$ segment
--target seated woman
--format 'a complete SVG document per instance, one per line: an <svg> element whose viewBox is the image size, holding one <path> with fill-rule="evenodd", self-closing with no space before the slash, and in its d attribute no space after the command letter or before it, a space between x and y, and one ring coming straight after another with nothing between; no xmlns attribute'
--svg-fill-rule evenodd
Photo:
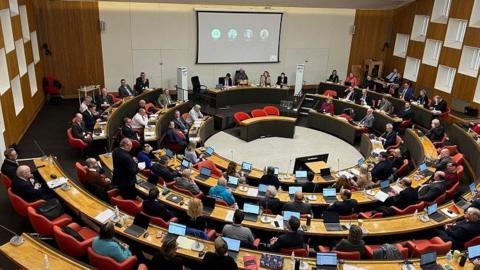
<svg viewBox="0 0 480 270"><path fill-rule="evenodd" d="M151 153L153 149L149 144L144 144L142 151L139 152L137 156L138 162L144 162L145 164L145 169L150 169L152 165L152 161L150 157Z"/></svg>
<svg viewBox="0 0 480 270"><path fill-rule="evenodd" d="M348 236L346 239L342 239L336 246L333 250L340 251L351 252L355 251L359 251L361 255L361 258L365 258L365 244L363 240L362 241L363 233L362 228L356 225L351 225Z"/></svg>
<svg viewBox="0 0 480 270"><path fill-rule="evenodd" d="M231 176L239 178L239 183L243 183L242 184L246 183L246 179L245 175L243 171L238 172L236 163L232 161L230 161L225 172L223 174L224 178L228 180L228 176Z"/></svg>
<svg viewBox="0 0 480 270"><path fill-rule="evenodd" d="M260 77L260 86L264 87L267 86L271 86L271 79L270 75L268 71L264 71L262 75Z"/></svg>
<svg viewBox="0 0 480 270"><path fill-rule="evenodd" d="M194 143L190 143L186 148L184 153L185 155L185 159L195 165L201 161L203 161L204 160L202 155L198 156L195 149L196 149L196 145Z"/></svg>
<svg viewBox="0 0 480 270"><path fill-rule="evenodd" d="M363 163L360 167L359 171L359 175L356 177L356 181L353 181L353 185L357 190L361 190L371 188L374 184L372 181L371 173L369 171L368 165Z"/></svg>
<svg viewBox="0 0 480 270"><path fill-rule="evenodd" d="M178 245L176 239L177 239L174 235L167 234L162 241L162 244L159 251L154 256L148 269L162 269L183 270L184 268L184 264L182 258L178 256L176 251Z"/></svg>
<svg viewBox="0 0 480 270"><path fill-rule="evenodd" d="M113 239L114 235L114 225L111 221L101 227L100 231L99 236L95 237L92 243L92 248L97 254L111 258L118 262L122 262L132 256L132 254L129 249L127 245L123 243L119 243L119 242Z"/></svg>
<svg viewBox="0 0 480 270"><path fill-rule="evenodd" d="M334 114L334 105L332 101L332 97L328 97L321 105L321 106L319 111L323 113Z"/></svg>
<svg viewBox="0 0 480 270"><path fill-rule="evenodd" d="M328 81L335 83L338 83L339 82L339 78L337 74L337 71L335 70L333 70L331 74L327 80Z"/></svg>
<svg viewBox="0 0 480 270"><path fill-rule="evenodd" d="M392 163L394 170L394 171L399 169L403 164L404 158L402 154L400 149L398 148L393 150L392 149L391 155L392 153Z"/></svg>
<svg viewBox="0 0 480 270"><path fill-rule="evenodd" d="M347 189L351 190L352 188L352 184L351 186L350 180L349 180L343 175L342 175L338 177L336 181L331 187L336 189L337 193L338 192L343 189Z"/></svg>
<svg viewBox="0 0 480 270"><path fill-rule="evenodd" d="M347 85L351 86L356 87L359 85L359 81L357 77L351 72L346 78L344 84Z"/></svg>
<svg viewBox="0 0 480 270"><path fill-rule="evenodd" d="M187 227L203 231L207 228L207 221L203 214L203 205L201 200L197 198L193 198L188 206L188 208L186 214L181 218L181 222L179 223L186 225Z"/></svg>
<svg viewBox="0 0 480 270"><path fill-rule="evenodd" d="M349 121L353 121L354 117L355 117L355 113L353 109L354 108L348 108L344 109L343 113L338 116L346 119Z"/></svg>

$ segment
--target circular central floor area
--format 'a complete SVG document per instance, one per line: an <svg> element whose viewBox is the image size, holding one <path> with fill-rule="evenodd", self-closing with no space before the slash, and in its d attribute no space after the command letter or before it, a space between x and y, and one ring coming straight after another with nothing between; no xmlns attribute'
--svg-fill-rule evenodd
<svg viewBox="0 0 480 270"><path fill-rule="evenodd" d="M356 148L344 141L329 134L312 129L299 126L295 126L295 135L293 139L276 137L270 137L247 142L233 135L240 132L237 130L229 130L216 133L205 142L205 146L212 146L217 154L238 163L245 161L253 164L254 168L263 168L266 166L272 166L279 167L280 172L293 172L295 158L299 157L323 154L329 153L328 165L334 170L340 170L354 166L362 156Z"/></svg>

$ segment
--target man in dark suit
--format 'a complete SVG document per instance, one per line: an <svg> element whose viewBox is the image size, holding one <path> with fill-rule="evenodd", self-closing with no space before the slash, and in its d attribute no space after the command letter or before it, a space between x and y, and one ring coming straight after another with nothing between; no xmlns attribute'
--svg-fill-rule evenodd
<svg viewBox="0 0 480 270"><path fill-rule="evenodd" d="M136 92L137 95L141 94L144 90L149 88L149 80L146 76L145 72L141 72L140 75L140 77L136 78L136 82L134 86L134 88Z"/></svg>
<svg viewBox="0 0 480 270"><path fill-rule="evenodd" d="M48 189L43 188L42 184L33 177L30 167L25 165L22 165L17 168L16 177L12 181L12 192L27 202L34 202L38 200L45 199L53 198L52 194L48 193Z"/></svg>
<svg viewBox="0 0 480 270"><path fill-rule="evenodd" d="M431 202L438 198L438 197L444 193L445 193L446 189L445 181L441 177L436 180L430 183L426 184L423 185L418 188L418 200L421 201Z"/></svg>
<svg viewBox="0 0 480 270"><path fill-rule="evenodd" d="M132 148L132 141L128 138L123 138L120 142L120 147L115 149L112 153L113 165L113 171L112 184L118 187L120 195L125 199L135 199L136 197L135 187L136 179L136 174L139 172L137 163L134 157L131 156L130 152Z"/></svg>
<svg viewBox="0 0 480 270"><path fill-rule="evenodd" d="M356 94L355 97L355 103L362 105L371 105L371 98L369 94L368 96L368 92L367 89L362 89L361 93Z"/></svg>
<svg viewBox="0 0 480 270"><path fill-rule="evenodd" d="M426 136L433 142L441 142L445 134L445 128L443 127L438 119L433 119L431 123L431 129L424 135Z"/></svg>
<svg viewBox="0 0 480 270"><path fill-rule="evenodd" d="M121 85L118 89L119 93L119 96L122 98L135 95L134 94L134 92L128 84L127 84L125 79L122 79L121 81Z"/></svg>
<svg viewBox="0 0 480 270"><path fill-rule="evenodd" d="M264 209L270 209L272 212L272 214L276 215L280 214L282 209L282 205L281 201L277 198L276 197L277 193L277 189L273 186L268 186L265 194L265 198L261 200L260 201L260 206Z"/></svg>
<svg viewBox="0 0 480 270"><path fill-rule="evenodd" d="M13 148L9 148L4 151L4 156L5 158L1 168L1 173L8 177L9 177L10 181L16 178L16 173L17 169L19 166L19 164L17 160L18 155L15 149Z"/></svg>
<svg viewBox="0 0 480 270"><path fill-rule="evenodd" d="M231 76L231 75L232 74L228 73L224 76L226 77L220 77L219 80L219 84L221 84L223 86L228 87L233 86L233 82Z"/></svg>
<svg viewBox="0 0 480 270"><path fill-rule="evenodd" d="M434 164L437 171L442 171L446 169L448 163L452 162L453 161L450 155L450 152L448 148L443 148L440 152L440 153L437 160L435 162L435 164Z"/></svg>
<svg viewBox="0 0 480 270"><path fill-rule="evenodd" d="M410 102L405 102L404 108L400 112L398 115L404 121L410 121L413 119L414 115L414 113L412 109L411 110L411 106Z"/></svg>
<svg viewBox="0 0 480 270"><path fill-rule="evenodd" d="M85 124L83 121L83 116L81 113L77 113L74 118L73 120L72 127L72 134L74 138L80 139L87 143L89 143L93 141L91 133L86 129Z"/></svg>
<svg viewBox="0 0 480 270"><path fill-rule="evenodd" d="M109 107L114 104L113 98L112 95L108 94L108 91L104 86L101 90L101 95L99 95L95 98L97 106L103 111L107 109Z"/></svg>
<svg viewBox="0 0 480 270"><path fill-rule="evenodd" d="M413 98L413 90L410 85L410 83L406 82L402 85L404 86L400 89L399 90L399 98L408 102Z"/></svg>
<svg viewBox="0 0 480 270"><path fill-rule="evenodd" d="M411 187L412 182L410 178L404 177L400 182L400 184L405 188L398 194L393 191L389 193L390 197L386 200L384 204L390 206L395 206L399 208L400 209L404 209L409 206L415 204L418 200L418 194L417 190Z"/></svg>
<svg viewBox="0 0 480 270"><path fill-rule="evenodd" d="M345 216L350 215L354 213L358 203L355 199L351 199L352 194L350 190L346 189L344 189L340 194L342 201L337 201L334 203L329 205L326 211L335 212L336 212L341 216Z"/></svg>
<svg viewBox="0 0 480 270"><path fill-rule="evenodd" d="M174 114L174 118L173 121L175 125L175 129L176 128L180 130L185 134L187 134L188 133L189 125L186 121L186 120L182 118L180 113L177 109Z"/></svg>
<svg viewBox="0 0 480 270"><path fill-rule="evenodd" d="M283 211L299 212L301 214L312 214L312 209L310 204L302 202L304 201L304 196L302 192L301 191L297 191L294 196L294 200L293 202L289 202L284 204Z"/></svg>
<svg viewBox="0 0 480 270"><path fill-rule="evenodd" d="M378 180L382 181L388 179L391 175L393 172L392 168L393 168L392 162L388 159L388 153L386 152L382 152L379 157L379 163L377 163L374 167L371 172L372 178L374 181L378 181Z"/></svg>
<svg viewBox="0 0 480 270"><path fill-rule="evenodd" d="M315 176L313 172L311 171L307 171L307 180L306 182L302 184L302 191L306 193L315 193L317 188L318 188L316 184L316 183L313 182Z"/></svg>
<svg viewBox="0 0 480 270"><path fill-rule="evenodd" d="M187 143L187 141L185 137L184 138L180 137L182 135L177 133L178 132L175 128L175 125L173 121L171 121L167 130L166 133L165 137L167 142L173 144L181 145L182 147L186 147Z"/></svg>
<svg viewBox="0 0 480 270"><path fill-rule="evenodd" d="M438 111L436 112L442 113L446 112L448 108L446 101L440 96L436 95L434 98L434 101L431 108L429 109L433 110Z"/></svg>
<svg viewBox="0 0 480 270"><path fill-rule="evenodd" d="M112 188L111 184L111 180L103 174L102 170L99 166L97 160L94 158L88 158L86 161L87 168L88 167L84 182L87 189L93 194L102 200L109 203L110 202L108 196L107 191Z"/></svg>
<svg viewBox="0 0 480 270"><path fill-rule="evenodd" d="M453 248L456 249L463 250L465 242L470 240L475 237L480 235L480 210L473 207L469 207L466 211L464 215L465 219L461 221L451 224L445 224L445 230L437 230L437 235L445 242L449 241L453 241Z"/></svg>
<svg viewBox="0 0 480 270"><path fill-rule="evenodd" d="M168 157L164 156L162 157L161 157L158 163L154 163L151 168L151 174L148 179L148 181L156 185L159 177L162 177L165 182L171 182L175 180L173 179L181 174L176 171L172 170L167 166L168 162Z"/></svg>
<svg viewBox="0 0 480 270"><path fill-rule="evenodd" d="M150 216L158 217L162 218L165 222L168 222L172 217L173 219L174 215L163 203L158 200L159 195L159 191L157 187L152 187L149 191L148 198L144 200L142 205L144 213Z"/></svg>
<svg viewBox="0 0 480 270"><path fill-rule="evenodd" d="M300 220L295 217L291 217L285 227L289 230L289 231L279 236L278 238L276 237L271 238L268 247L269 250L273 252L277 252L282 249L301 248L305 248L305 235L303 231L299 230L300 224Z"/></svg>
<svg viewBox="0 0 480 270"><path fill-rule="evenodd" d="M396 144L397 132L393 130L393 126L391 123L387 123L389 124L386 124L386 131L381 135L380 140L382 140L384 149L387 149L388 147Z"/></svg>
<svg viewBox="0 0 480 270"><path fill-rule="evenodd" d="M355 101L355 99L356 95L353 87L351 86L350 85L347 89L346 88L344 92L345 94L344 99L351 101Z"/></svg>
<svg viewBox="0 0 480 270"><path fill-rule="evenodd" d="M280 76L277 77L277 80L276 85L278 85L282 87L285 86L287 86L288 82L288 79L284 72L282 72Z"/></svg>
<svg viewBox="0 0 480 270"><path fill-rule="evenodd" d="M139 135L133 129L131 125L132 120L130 119L132 118L125 117L124 120L124 124L122 127L122 133L125 138L128 138L132 140L139 140Z"/></svg>
<svg viewBox="0 0 480 270"><path fill-rule="evenodd" d="M88 105L88 109L83 112L82 114L85 126L85 129L89 132L93 132L94 127L97 119L98 119L98 113L96 110L96 105L92 103Z"/></svg>

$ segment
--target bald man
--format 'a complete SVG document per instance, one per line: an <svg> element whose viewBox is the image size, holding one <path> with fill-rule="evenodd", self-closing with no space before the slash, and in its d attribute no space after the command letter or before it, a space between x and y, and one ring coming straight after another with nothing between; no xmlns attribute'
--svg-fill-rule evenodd
<svg viewBox="0 0 480 270"><path fill-rule="evenodd" d="M431 123L431 129L424 135L426 136L433 142L440 142L443 138L445 134L445 128L441 125L440 120L436 119L433 119Z"/></svg>
<svg viewBox="0 0 480 270"><path fill-rule="evenodd" d="M85 124L83 121L83 116L81 113L77 113L74 118L72 122L72 134L74 138L80 139L87 143L89 143L93 140L92 137L91 133L86 129Z"/></svg>
<svg viewBox="0 0 480 270"><path fill-rule="evenodd" d="M345 189L341 191L340 196L342 200L343 201L337 201L333 204L329 205L326 211L336 212L341 216L345 216L353 214L358 204L356 200L355 199L351 199L352 194L350 190Z"/></svg>
<svg viewBox="0 0 480 270"><path fill-rule="evenodd" d="M416 189L412 188L412 180L406 177L401 180L400 181L401 186L404 188L401 192L397 194L395 191L389 192L390 197L385 201L384 205L394 206L398 207L400 209L404 209L409 206L415 204L418 200L418 193Z"/></svg>
<svg viewBox="0 0 480 270"><path fill-rule="evenodd" d="M123 138L120 142L120 147L116 148L112 153L113 167L112 184L118 187L121 196L125 199L136 199L136 191L135 186L136 180L136 176L139 171L136 158L132 157L130 153L132 149L132 141L128 138Z"/></svg>
<svg viewBox="0 0 480 270"><path fill-rule="evenodd" d="M452 240L454 249L464 249L464 243L479 235L480 235L480 210L473 207L467 209L464 215L465 219L461 221L451 224L445 225L445 230L437 230L437 233L440 238L446 242Z"/></svg>
<svg viewBox="0 0 480 270"><path fill-rule="evenodd" d="M371 129L373 126L373 125L375 118L373 114L373 108L372 110L371 108L367 110L367 114L364 117L359 123L360 126Z"/></svg>
<svg viewBox="0 0 480 270"><path fill-rule="evenodd" d="M294 196L294 200L295 201L286 203L283 208L283 211L287 211L298 212L301 214L312 214L312 209L310 204L306 203L304 203L304 196L302 192L301 191L297 191Z"/></svg>
<svg viewBox="0 0 480 270"><path fill-rule="evenodd" d="M38 200L52 198L51 194L48 194L47 189L42 188L42 184L39 181L35 180L33 175L29 166L24 165L20 165L17 169L16 174L16 178L12 182L12 192L27 202L34 202Z"/></svg>
<svg viewBox="0 0 480 270"><path fill-rule="evenodd" d="M132 119L131 126L134 130L142 131L143 133L143 129L148 125L148 115L145 109L144 108L140 108L137 113L136 113Z"/></svg>
<svg viewBox="0 0 480 270"><path fill-rule="evenodd" d="M440 152L440 153L437 160L435 162L435 167L437 171L441 171L445 170L448 163L453 161L451 157L450 156L450 152L448 148L443 148Z"/></svg>

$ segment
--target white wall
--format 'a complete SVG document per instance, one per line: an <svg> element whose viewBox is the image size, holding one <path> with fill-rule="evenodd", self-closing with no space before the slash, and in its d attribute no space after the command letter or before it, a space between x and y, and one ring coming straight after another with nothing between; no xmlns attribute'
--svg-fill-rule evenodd
<svg viewBox="0 0 480 270"><path fill-rule="evenodd" d="M350 27L354 24L355 10L340 9L282 8L285 12L283 16L280 49L280 63L266 64L195 64L196 54L196 15L193 8L206 6L148 3L109 2L99 1L100 19L106 23L105 31L101 34L105 80L106 85L111 91L117 89L121 78L125 78L133 87L134 81L141 71L145 71L152 87L173 88L176 83L176 69L179 65L188 67L190 76L198 75L203 85L214 87L218 77L223 76L228 72L232 74L241 67L245 69L250 79L258 82L261 71L268 70L274 78L282 71L288 75L290 84L294 82L296 64L305 63L304 80L308 83L316 83L327 78L332 69L337 69L341 78L345 76L348 68L351 40ZM221 8L237 9L223 6ZM245 6L236 8L244 10Z"/></svg>

